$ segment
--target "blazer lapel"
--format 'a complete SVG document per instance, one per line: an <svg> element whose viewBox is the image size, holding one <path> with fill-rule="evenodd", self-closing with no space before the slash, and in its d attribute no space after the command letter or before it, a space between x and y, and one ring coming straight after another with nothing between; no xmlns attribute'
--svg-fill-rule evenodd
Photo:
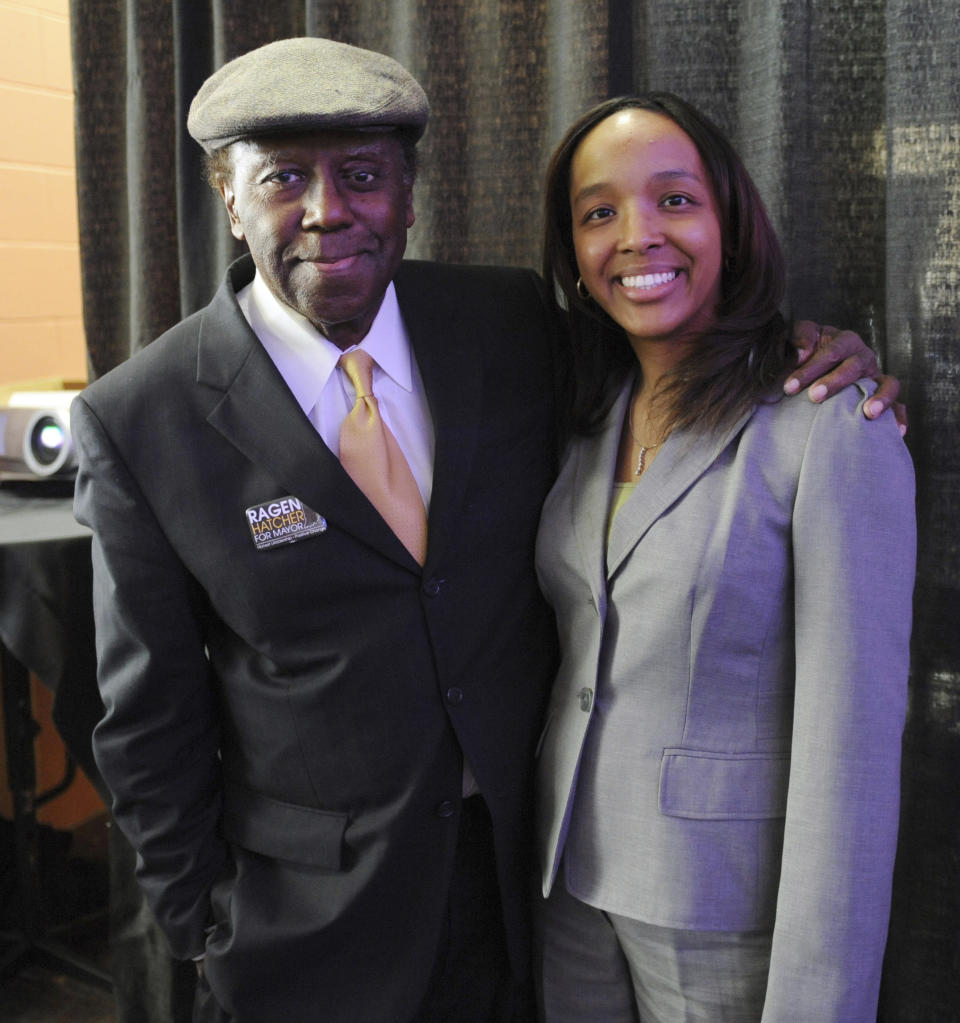
<svg viewBox="0 0 960 1023"><path fill-rule="evenodd" d="M237 278L242 269L236 263L210 306L203 311L199 339L197 383L223 392L208 416L208 422L253 463L268 470L288 493L297 497L336 526L405 566L420 571L417 564L332 454L300 408L270 358L251 331L233 295L246 281ZM283 495L265 494L263 500Z"/></svg>
<svg viewBox="0 0 960 1023"><path fill-rule="evenodd" d="M453 537L461 512L478 442L482 405L482 378L481 345L475 342L474 329L463 317L457 302L444 302L444 296L418 279L424 275L424 269L404 263L395 281L400 308L426 392L432 418L435 440L432 495L428 519L428 542L427 565L438 561Z"/></svg>
<svg viewBox="0 0 960 1023"><path fill-rule="evenodd" d="M601 432L576 442L571 511L574 531L584 564L585 576L588 580L597 610L601 617L605 615L606 607L605 567L607 522L613 483L613 468L615 464L622 425L633 382L631 377L612 407Z"/></svg>
<svg viewBox="0 0 960 1023"><path fill-rule="evenodd" d="M612 527L607 552L607 577L612 577L629 554L656 520L679 499L714 462L737 435L753 414L752 410L739 418L732 426L718 434L699 434L678 430L670 434L657 456L643 475L634 491L618 512ZM617 426L622 422L622 411Z"/></svg>

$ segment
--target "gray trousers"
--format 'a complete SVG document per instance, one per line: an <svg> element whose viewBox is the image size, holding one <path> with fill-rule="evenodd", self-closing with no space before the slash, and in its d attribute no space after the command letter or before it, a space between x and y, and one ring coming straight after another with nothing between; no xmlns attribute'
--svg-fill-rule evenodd
<svg viewBox="0 0 960 1023"><path fill-rule="evenodd" d="M726 932L681 930L654 926L598 910L569 895L560 874L549 899L541 905L542 980L545 1023L759 1023L763 1011L772 936L771 932Z"/></svg>

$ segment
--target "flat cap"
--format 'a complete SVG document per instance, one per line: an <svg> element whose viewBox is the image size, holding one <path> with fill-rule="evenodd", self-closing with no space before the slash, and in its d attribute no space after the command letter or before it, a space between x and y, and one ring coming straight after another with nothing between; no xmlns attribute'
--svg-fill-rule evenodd
<svg viewBox="0 0 960 1023"><path fill-rule="evenodd" d="M231 60L206 80L190 104L187 123L189 134L209 153L246 137L288 131L296 132L329 129L403 129L419 140L425 129L430 107L422 87L402 65L386 55L323 38L299 37L274 41Z"/></svg>

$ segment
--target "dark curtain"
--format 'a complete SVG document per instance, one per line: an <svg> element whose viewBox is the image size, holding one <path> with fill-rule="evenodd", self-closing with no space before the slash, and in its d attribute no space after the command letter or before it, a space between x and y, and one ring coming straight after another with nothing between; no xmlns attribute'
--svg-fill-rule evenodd
<svg viewBox="0 0 960 1023"><path fill-rule="evenodd" d="M920 541L909 718L904 743L902 826L880 1017L886 1023L960 1021L960 887L957 868L960 849L960 560L955 522L960 506L960 358L960 21L955 0L619 0L585 3L568 0L275 0L73 0L71 7L77 102L77 155L85 324L93 375L103 373L208 299L236 249L217 199L202 181L199 149L185 133L186 107L202 80L225 60L266 41L297 34L323 35L389 53L408 66L424 85L432 102L408 255L442 260L538 265L540 183L547 155L567 124L593 102L630 89L669 88L694 101L730 132L765 195L788 254L790 312L854 328L871 341L903 384L910 413L908 441L917 468ZM883 479L863 500L883 500Z"/></svg>

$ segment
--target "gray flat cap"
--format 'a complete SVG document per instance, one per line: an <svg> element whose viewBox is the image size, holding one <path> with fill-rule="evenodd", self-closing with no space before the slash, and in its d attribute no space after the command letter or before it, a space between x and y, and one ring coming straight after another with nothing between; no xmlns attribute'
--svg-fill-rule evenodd
<svg viewBox="0 0 960 1023"><path fill-rule="evenodd" d="M424 133L429 111L427 98L421 86L403 66L385 55L323 38L300 37L280 40L257 48L228 62L205 81L191 103L187 123L189 133L209 154L241 138L290 130L294 132L339 128L367 129L381 127L407 130L416 140Z"/></svg>

